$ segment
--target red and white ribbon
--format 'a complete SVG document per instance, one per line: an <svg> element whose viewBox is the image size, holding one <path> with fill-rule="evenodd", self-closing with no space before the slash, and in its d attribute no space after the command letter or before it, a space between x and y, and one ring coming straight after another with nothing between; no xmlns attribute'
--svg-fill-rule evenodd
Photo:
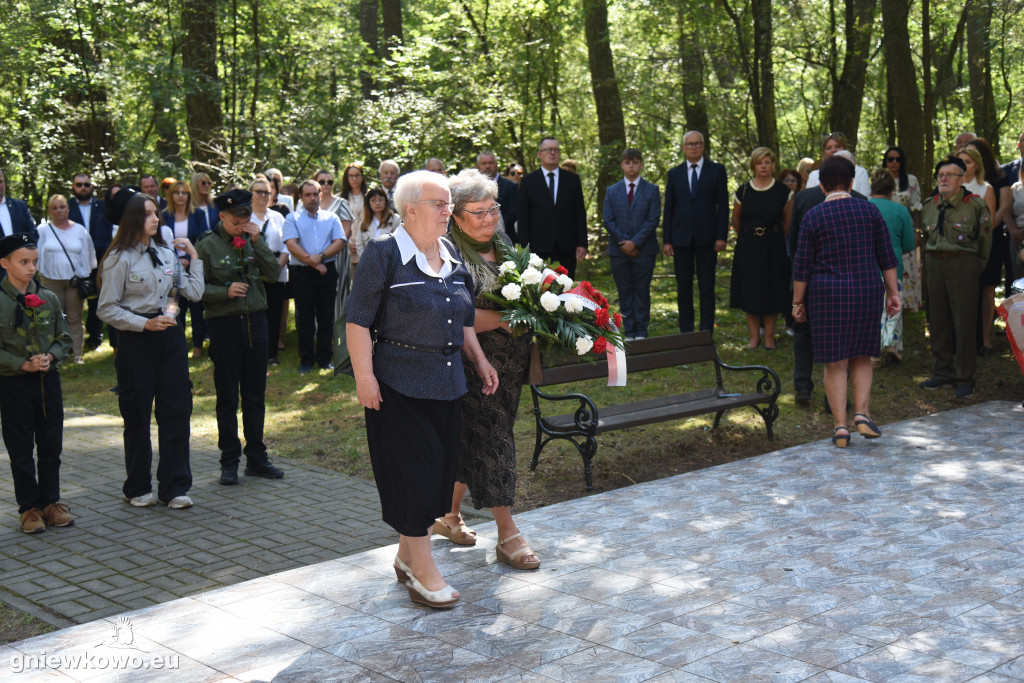
<svg viewBox="0 0 1024 683"><path fill-rule="evenodd" d="M613 345L609 340L606 349L608 364L608 386L626 386L627 378L627 364L624 349ZM563 293L557 297L564 304L573 299L578 300L582 306L592 311L597 309L598 305L590 299L575 293ZM619 331L614 322L609 320L608 326L614 331Z"/></svg>

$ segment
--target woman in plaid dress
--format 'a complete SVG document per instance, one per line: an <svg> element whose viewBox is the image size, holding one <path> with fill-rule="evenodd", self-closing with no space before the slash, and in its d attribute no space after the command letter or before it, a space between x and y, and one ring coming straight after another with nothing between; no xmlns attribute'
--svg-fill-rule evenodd
<svg viewBox="0 0 1024 683"><path fill-rule="evenodd" d="M854 424L865 438L877 438L881 434L870 417L869 404L872 373L870 358L880 354L879 302L884 291L887 311L892 316L901 309L896 277L896 260L887 228L878 209L864 200L853 198L849 192L854 176L854 166L848 159L836 155L823 162L819 175L827 200L807 213L802 220L794 267L793 316L798 323L810 319L814 360L826 364L824 382L835 425L833 443L844 448L851 438L846 423L847 379L852 383L855 412Z"/></svg>

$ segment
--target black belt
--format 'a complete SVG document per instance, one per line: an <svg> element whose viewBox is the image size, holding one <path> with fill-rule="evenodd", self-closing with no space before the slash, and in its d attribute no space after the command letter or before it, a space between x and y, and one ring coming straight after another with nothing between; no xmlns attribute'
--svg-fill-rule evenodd
<svg viewBox="0 0 1024 683"><path fill-rule="evenodd" d="M771 226L754 226L747 229L747 233L758 237L763 236L768 233L775 233L781 231L781 225L773 225Z"/></svg>
<svg viewBox="0 0 1024 683"><path fill-rule="evenodd" d="M377 341L403 348L421 352L440 353L444 355L452 355L460 351L461 347L453 345L445 347L423 347L378 337Z"/></svg>

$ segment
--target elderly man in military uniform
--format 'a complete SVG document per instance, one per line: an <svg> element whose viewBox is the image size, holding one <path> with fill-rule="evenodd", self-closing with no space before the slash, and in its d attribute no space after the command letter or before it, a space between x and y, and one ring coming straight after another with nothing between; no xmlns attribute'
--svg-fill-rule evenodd
<svg viewBox="0 0 1024 683"><path fill-rule="evenodd" d="M215 198L214 202L219 212L220 222L195 248L202 260L206 286L202 298L206 306L206 317L211 336L210 357L213 362L221 472L220 483L224 485L238 485L238 467L243 451L238 436L237 413L240 395L246 460L245 475L279 480L284 473L271 464L264 441L265 399L269 335L266 313L267 298L263 282L277 282L280 267L276 258L262 237L260 226L251 221L251 192L234 189Z"/></svg>
<svg viewBox="0 0 1024 683"><path fill-rule="evenodd" d="M974 393L976 358L975 330L979 297L979 276L988 259L992 244L991 216L983 199L961 187L966 169L965 163L956 156L949 156L936 165L937 194L924 203L922 221L927 238L925 247L930 334L933 357L933 376L919 386L931 390L954 385L956 398L966 398Z"/></svg>

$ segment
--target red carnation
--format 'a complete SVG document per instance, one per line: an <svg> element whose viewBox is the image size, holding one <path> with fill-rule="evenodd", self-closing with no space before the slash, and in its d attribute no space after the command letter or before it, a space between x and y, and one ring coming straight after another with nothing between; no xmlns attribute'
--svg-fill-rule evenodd
<svg viewBox="0 0 1024 683"><path fill-rule="evenodd" d="M604 308L597 308L595 311L595 324L599 327L603 327L607 325L609 321L609 315L608 311Z"/></svg>
<svg viewBox="0 0 1024 683"><path fill-rule="evenodd" d="M37 308L42 306L45 302L42 298L35 294L27 294L24 298L24 302L26 307L31 308Z"/></svg>
<svg viewBox="0 0 1024 683"><path fill-rule="evenodd" d="M607 347L607 339L603 336L599 336L593 343L592 351L596 354L600 354L605 352Z"/></svg>
<svg viewBox="0 0 1024 683"><path fill-rule="evenodd" d="M616 312L614 315L614 320L616 327L620 328L621 330L622 324L622 317L620 313Z"/></svg>
<svg viewBox="0 0 1024 683"><path fill-rule="evenodd" d="M237 249L242 249L245 247L247 240L245 237L237 236L232 239L232 246Z"/></svg>
<svg viewBox="0 0 1024 683"><path fill-rule="evenodd" d="M561 265L559 265L555 270L556 273L564 275L568 275L568 269Z"/></svg>

